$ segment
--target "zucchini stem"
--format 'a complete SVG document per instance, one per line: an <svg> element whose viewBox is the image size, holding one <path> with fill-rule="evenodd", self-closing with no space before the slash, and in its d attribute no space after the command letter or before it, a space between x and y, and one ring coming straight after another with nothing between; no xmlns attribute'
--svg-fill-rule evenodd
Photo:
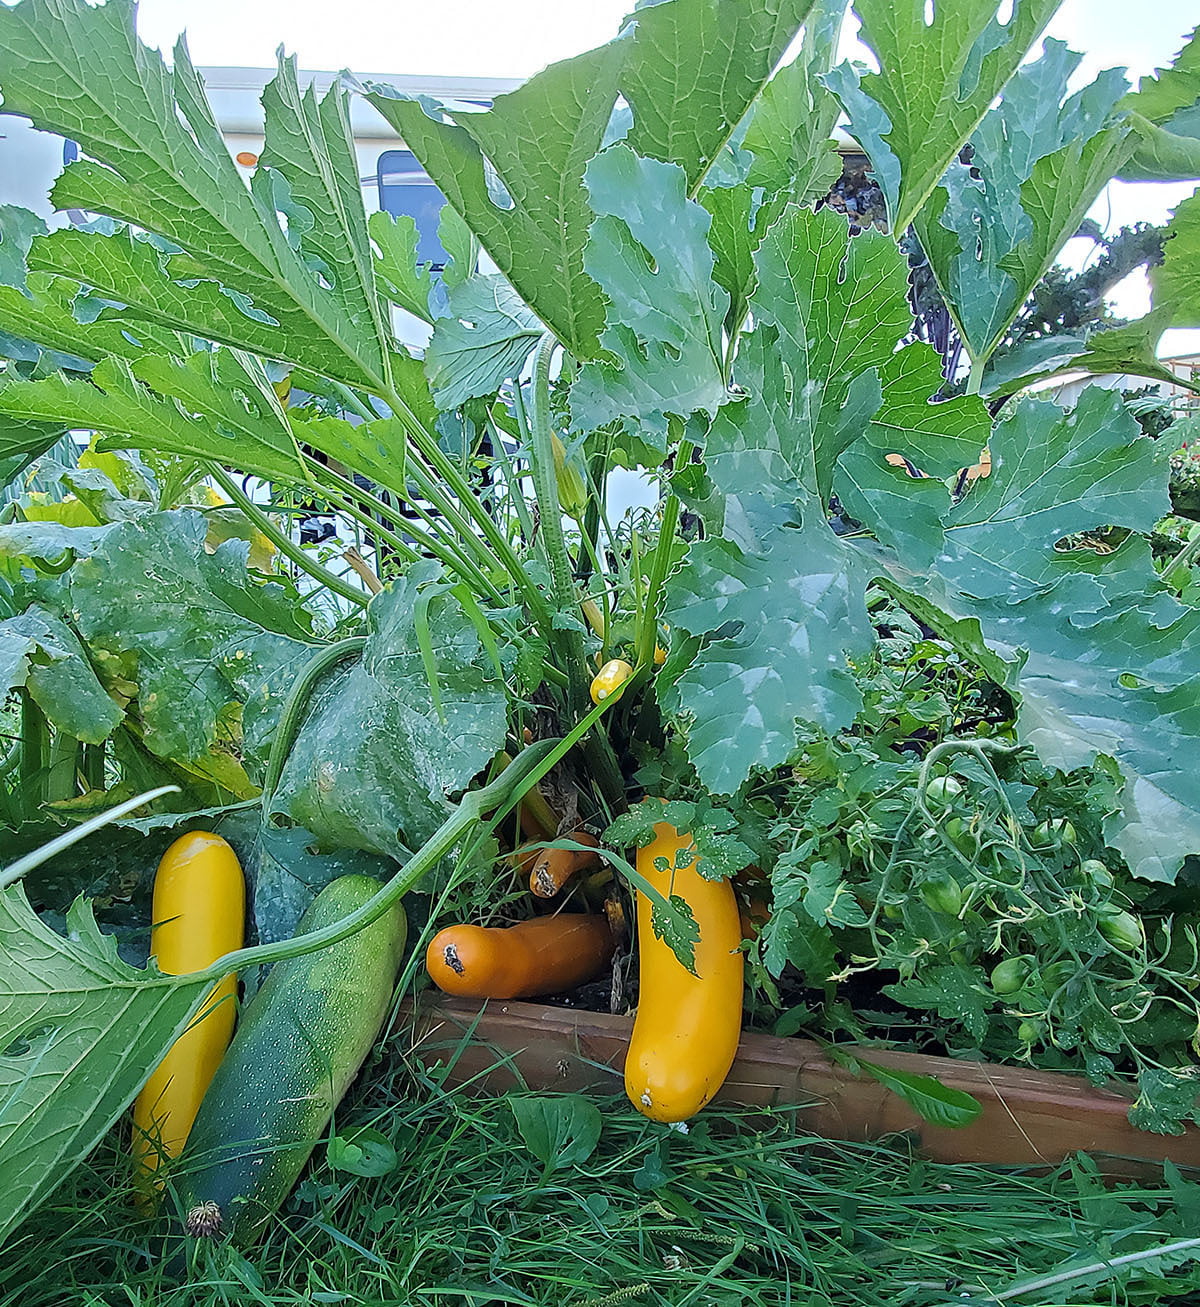
<svg viewBox="0 0 1200 1307"><path fill-rule="evenodd" d="M358 587L350 584L319 563L274 524L266 513L246 495L233 478L215 464L208 464L207 471L233 503L278 550L304 572L324 587L361 607L366 607L369 597Z"/></svg>

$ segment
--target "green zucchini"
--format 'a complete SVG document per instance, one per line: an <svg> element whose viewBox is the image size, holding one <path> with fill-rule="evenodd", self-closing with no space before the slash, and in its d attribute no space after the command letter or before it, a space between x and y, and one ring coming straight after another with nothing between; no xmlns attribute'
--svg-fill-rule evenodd
<svg viewBox="0 0 1200 1307"><path fill-rule="evenodd" d="M278 963L242 1015L237 1032L210 1085L190 1134L178 1181L188 1234L200 1237L228 1236L243 1242L252 1237L289 1194L338 1104L379 1034L388 1011L406 939L406 916L398 903L380 919L349 938L314 953ZM367 876L351 875L334 880L319 894L299 924L300 934L340 921L378 891L379 884Z"/></svg>

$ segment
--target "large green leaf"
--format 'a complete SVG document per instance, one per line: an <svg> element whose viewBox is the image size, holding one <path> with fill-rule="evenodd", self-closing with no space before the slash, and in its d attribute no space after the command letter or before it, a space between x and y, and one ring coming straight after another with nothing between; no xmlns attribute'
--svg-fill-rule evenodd
<svg viewBox="0 0 1200 1307"><path fill-rule="evenodd" d="M826 79L850 118L850 130L871 158L875 177L884 191L893 232L904 232L1059 6L1060 0L1015 0L1007 24L998 22L999 0L939 0L931 6L924 0L855 0L855 11L862 23L860 37L871 49L879 63L879 72L860 73L848 63L837 66Z"/></svg>
<svg viewBox="0 0 1200 1307"><path fill-rule="evenodd" d="M689 755L706 787L721 794L735 791L753 768L777 765L794 749L800 721L832 729L852 721L860 702L847 659L870 648L873 638L863 596L870 576L866 559L829 529L826 506L836 458L863 432L880 405L880 370L892 363L897 342L910 327L904 264L891 240L871 233L849 242L845 222L835 215L791 206L769 231L755 257L758 285L751 304L758 326L741 341L734 378L744 397L720 407L705 440L705 465L713 488L700 508L710 526L711 537L693 547L682 570L668 584L667 616L671 624L706 641L666 696L668 709L687 722Z"/></svg>
<svg viewBox="0 0 1200 1307"><path fill-rule="evenodd" d="M777 72L764 89L751 114L742 144L753 156L746 180L753 186L764 186L773 194L783 193L801 202L822 198L839 175L843 164L831 138L840 110L837 99L820 80L833 66L848 0L816 0L805 22L803 44L795 60Z"/></svg>
<svg viewBox="0 0 1200 1307"><path fill-rule="evenodd" d="M1168 227L1163 265L1150 271L1154 305L1168 314L1172 325L1179 327L1200 327L1200 191L1177 206Z"/></svg>
<svg viewBox="0 0 1200 1307"><path fill-rule="evenodd" d="M313 833L300 827L278 828L263 820L260 806L231 810L214 822L207 816L187 820L193 829L203 820L205 829L212 829L233 846L245 874L254 934L251 941L265 943L294 937L299 920L316 895L334 878L352 874L372 876L383 882L396 870L394 861L357 850L342 848L321 848Z"/></svg>
<svg viewBox="0 0 1200 1307"><path fill-rule="evenodd" d="M1125 326L1100 330L1089 334L1066 334L1030 340L1003 355L984 374L982 390L990 399L1000 399L1059 374L1084 371L1096 375L1124 375L1137 376L1168 385L1200 389L1186 378L1179 377L1158 361L1155 351L1170 314L1161 308Z"/></svg>
<svg viewBox="0 0 1200 1307"><path fill-rule="evenodd" d="M182 337L144 321L131 323L126 315L106 311L82 321L77 314L77 307L87 310L95 304L73 279L40 272L30 272L23 290L0 284L0 331L29 340L44 350L52 351L74 370L82 370L110 355L131 360L152 349L167 347L177 353L186 352Z"/></svg>
<svg viewBox="0 0 1200 1307"><path fill-rule="evenodd" d="M369 99L395 127L522 298L570 350L582 358L595 358L604 321L603 299L582 262L591 215L583 183L585 165L600 149L619 90L632 110L629 143L643 156L680 165L690 194L738 128L811 8L812 0L657 0L637 6L628 30L609 45L546 69L513 93L497 97L488 113L398 97L386 87L373 87Z"/></svg>
<svg viewBox="0 0 1200 1307"><path fill-rule="evenodd" d="M404 859L446 818L449 792L463 789L504 744L507 702L505 688L482 649L475 627L442 585L435 565L422 563L390 585L370 603L368 637L361 659L334 673L316 690L273 799L271 811L288 816L327 843ZM420 648L425 638L433 663L433 684Z"/></svg>
<svg viewBox="0 0 1200 1307"><path fill-rule="evenodd" d="M451 289L448 295L449 315L437 318L425 358L426 369L438 407L449 410L460 407L467 399L494 394L505 379L518 377L528 356L545 328L527 308L503 276L495 275L471 277Z"/></svg>
<svg viewBox="0 0 1200 1307"><path fill-rule="evenodd" d="M911 344L895 354L880 368L881 404L862 438L842 452L834 483L838 498L851 517L866 522L886 521L887 539L913 569L928 566L938 552L942 536L941 518L946 506L945 481L976 464L992 433L988 411L979 397L963 396L931 404L943 384L941 357L927 344ZM889 494L900 484L906 495L903 510L897 513L895 501L882 501L881 481ZM887 464L888 455L907 457L924 476L914 478L906 468ZM880 466L889 468L886 479L879 475Z"/></svg>
<svg viewBox="0 0 1200 1307"><path fill-rule="evenodd" d="M1127 86L1118 69L1101 74L1091 85L1068 97L1066 85L1082 59L1059 41L1047 40L1042 58L1023 66L1009 82L998 105L987 113L972 138L974 148L970 166L955 161L916 220L920 240L960 327L968 353L976 360L992 353L1025 300L1133 146L1129 126L1112 121L1113 108Z"/></svg>
<svg viewBox="0 0 1200 1307"><path fill-rule="evenodd" d="M350 123L348 95L335 83L319 102L313 85L300 92L295 56L285 59L280 53L278 73L264 90L265 142L252 185L264 210L286 212L288 237L306 264L318 274L321 287L330 302L323 306L331 324L346 340L350 353L369 375L387 378L387 354L392 342L391 329L376 289L373 258L363 200L359 164ZM286 190L279 184L280 175L286 182Z"/></svg>
<svg viewBox="0 0 1200 1307"><path fill-rule="evenodd" d="M1119 175L1125 180L1187 180L1200 177L1200 29L1196 29L1172 65L1141 79L1137 90L1126 96L1120 107L1129 111L1139 139L1135 153Z"/></svg>
<svg viewBox="0 0 1200 1307"><path fill-rule="evenodd" d="M638 154L682 167L688 192L694 195L702 179L754 103L813 6L813 0L642 0L631 15L634 25L632 48L621 78L621 91L634 113L627 141Z"/></svg>
<svg viewBox="0 0 1200 1307"><path fill-rule="evenodd" d="M27 423L53 423L99 431L109 438L100 447L129 447L215 459L269 478L291 481L306 479L300 452L284 413L258 361L234 351L201 352L183 361L160 355L142 355L132 366L111 355L96 365L89 380L72 380L60 374L39 381L15 382L0 390L0 414Z"/></svg>
<svg viewBox="0 0 1200 1307"><path fill-rule="evenodd" d="M388 387L388 344L375 289L344 92L335 86L320 107L297 90L294 67L284 62L265 99L267 165L258 169L251 189L242 182L183 43L176 46L172 70L134 36L135 5L127 0L92 6L81 0L23 0L0 9L0 85L6 112L27 116L36 126L77 141L89 157L69 166L53 189L54 204L105 214L166 237L184 252L168 255L120 234L110 237L71 229L40 240L29 265L69 273L153 318L198 335L306 363L316 371L379 390Z"/></svg>
<svg viewBox="0 0 1200 1307"><path fill-rule="evenodd" d="M795 750L801 722L832 729L853 721L862 699L849 669L848 656L867 653L875 640L864 598L870 576L865 558L833 534L817 502L808 496L801 512L779 509L748 495L738 501L737 539L712 537L692 547L685 567L670 583L666 613L673 627L706 638L697 656L666 696L667 705L685 727L689 756L706 788L717 794L733 793L754 768L779 765ZM726 530L734 532L727 510Z"/></svg>
<svg viewBox="0 0 1200 1307"><path fill-rule="evenodd" d="M24 685L54 726L78 739L95 744L107 739L124 717L121 708L104 690L77 637L60 617L36 603L24 612L0 622L0 694Z"/></svg>
<svg viewBox="0 0 1200 1307"><path fill-rule="evenodd" d="M906 298L907 272L892 240L877 233L865 233L847 243L845 220L828 210L815 215L799 206L791 207L768 233L756 257L758 285L751 302L756 321L774 327L783 368L776 380L762 383L771 396L786 394L786 414L777 415L771 428L792 474L823 503L828 499L835 461L843 449L859 436L879 404L878 385L868 373L886 364L912 323Z"/></svg>
<svg viewBox="0 0 1200 1307"><path fill-rule="evenodd" d="M513 93L497 96L489 112L468 111L400 97L385 87L374 88L368 98L398 132L522 298L571 350L584 358L593 354L604 317L600 291L583 269L583 248L591 216L583 184L584 167L600 146L617 93L617 81L627 44L619 41L544 70Z"/></svg>
<svg viewBox="0 0 1200 1307"><path fill-rule="evenodd" d="M153 1068L196 1011L210 983L133 969L118 958L114 938L100 933L88 903L78 899L67 914L67 935L57 935L32 912L21 885L0 889L0 1162L5 1180L0 1196L0 1241L43 1200L79 1159L90 1151L126 1109Z"/></svg>
<svg viewBox="0 0 1200 1307"><path fill-rule="evenodd" d="M596 213L585 257L585 267L603 289L610 304L609 319L600 341L614 361L598 360L585 365L571 393L572 420L577 428L592 431L620 417L641 419L643 437L650 430L665 438L668 413L686 418L699 409L713 414L726 397L723 363L722 323L729 304L728 294L713 281L714 257L706 240L711 220L702 206L686 198L684 173L677 165L642 159L623 143L608 148L587 166L587 185Z"/></svg>
<svg viewBox="0 0 1200 1307"><path fill-rule="evenodd" d="M186 761L203 757L221 732L230 732L239 706L247 756L261 759L282 702L300 665L312 650L311 634L292 593L277 583L257 584L246 571L247 542L230 539L210 555L205 548L207 528L202 513L181 510L151 514L112 527L92 553L77 563L70 573L70 599L79 630L95 654L133 658L145 742L158 755Z"/></svg>
<svg viewBox="0 0 1200 1307"><path fill-rule="evenodd" d="M1117 396L1093 387L1071 414L1045 402L1023 401L998 425L990 443L993 471L956 502L943 483L916 481L879 458L855 462L858 484L871 482L869 499L856 506L880 539L901 549L915 520L928 525L925 556L934 555L931 568L911 549L905 550L905 588L932 606L922 616L938 611L966 627L954 634L970 640L969 626L1002 661L998 675L1019 698L1018 729L1048 764L1071 768L1093 761L1098 753L1115 757L1125 777L1121 811L1109 823L1108 836L1142 877L1171 880L1184 855L1200 847L1200 783L1188 760L1189 742L1200 729L1200 669L1194 652L1200 633L1200 610L1180 604L1158 580L1145 539L1135 533L1110 557L1070 542L1095 527L1117 525L1147 532L1168 510L1166 447L1144 438ZM940 529L934 530L930 497L941 499ZM924 445L915 443L903 452L918 460Z"/></svg>

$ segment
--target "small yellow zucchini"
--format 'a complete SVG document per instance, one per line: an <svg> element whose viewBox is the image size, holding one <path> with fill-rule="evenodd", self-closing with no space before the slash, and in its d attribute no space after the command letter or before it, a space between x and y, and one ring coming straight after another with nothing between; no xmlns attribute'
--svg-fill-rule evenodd
<svg viewBox="0 0 1200 1307"><path fill-rule="evenodd" d="M232 847L218 835L192 831L173 842L159 862L154 887L151 951L163 973L176 975L199 971L244 944L245 886L242 870ZM229 1043L235 1021L236 975L230 974L217 987L186 1031L177 1039L145 1085L134 1105L132 1151L143 1173L156 1171L162 1161L176 1158L182 1150L205 1093Z"/></svg>
<svg viewBox="0 0 1200 1307"><path fill-rule="evenodd" d="M610 697L633 675L634 668L627 661L620 659L611 659L602 666L591 682L590 692L593 703L598 704Z"/></svg>
<svg viewBox="0 0 1200 1307"><path fill-rule="evenodd" d="M652 843L638 852L637 871L665 896L679 896L688 903L701 935L695 947L695 975L688 971L652 927L650 899L639 890L636 894L640 989L639 1004L625 1066L625 1092L634 1106L647 1117L664 1123L688 1120L710 1101L725 1079L734 1060L740 1035L743 1001L742 931L735 891L728 880L712 881L699 874L692 836L659 822ZM665 871L654 865L664 860Z"/></svg>

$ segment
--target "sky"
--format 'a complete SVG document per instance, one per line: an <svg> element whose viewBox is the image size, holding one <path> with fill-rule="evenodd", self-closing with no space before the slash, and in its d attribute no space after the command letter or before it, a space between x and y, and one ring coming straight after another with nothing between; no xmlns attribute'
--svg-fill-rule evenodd
<svg viewBox="0 0 1200 1307"><path fill-rule="evenodd" d="M144 41L168 50L186 28L192 60L201 65L271 66L279 43L298 55L301 68L330 70L348 67L359 73L525 78L550 63L603 43L615 35L634 0L359 0L140 0L139 29ZM1200 3L1191 0L1065 0L1047 32L1085 55L1078 77L1080 85L1107 67L1126 67L1134 80L1171 60L1200 18ZM1139 220L1161 222L1191 190L1191 185L1124 185L1114 182L1091 215L1108 231ZM1118 311L1129 318L1140 315L1150 307L1146 278L1138 273L1113 298ZM1168 333L1159 352L1175 353L1200 347L1200 333ZM862 56L851 29L846 32L844 54Z"/></svg>
<svg viewBox="0 0 1200 1307"><path fill-rule="evenodd" d="M202 64L272 65L278 43L297 53L302 67L333 70L345 66L360 72L437 75L527 77L546 64L598 45L615 35L633 0L388 0L168 0L140 0L139 27L144 41L169 48L185 27L193 60ZM1048 31L1085 53L1090 77L1102 67L1126 66L1140 76L1171 58L1200 17L1196 0L1066 0Z"/></svg>

